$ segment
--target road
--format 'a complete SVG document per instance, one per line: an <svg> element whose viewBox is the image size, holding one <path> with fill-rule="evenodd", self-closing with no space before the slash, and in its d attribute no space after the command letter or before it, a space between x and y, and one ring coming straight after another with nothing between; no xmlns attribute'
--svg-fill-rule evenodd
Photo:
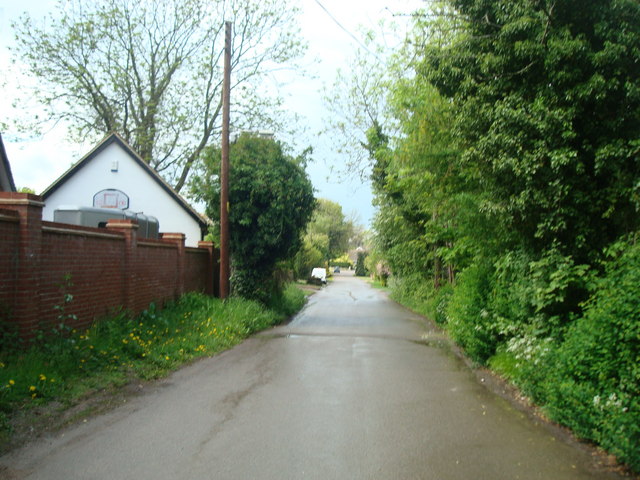
<svg viewBox="0 0 640 480"><path fill-rule="evenodd" d="M423 319L392 302L361 279L342 274L313 296L305 309L288 325L271 329L218 356L198 362L157 383L110 412L41 439L0 459L0 469L8 479L155 479L372 479L485 480L515 479L576 480L618 478L612 474L592 471L590 455L556 437L551 429L537 423L488 390L450 349L440 333Z"/></svg>

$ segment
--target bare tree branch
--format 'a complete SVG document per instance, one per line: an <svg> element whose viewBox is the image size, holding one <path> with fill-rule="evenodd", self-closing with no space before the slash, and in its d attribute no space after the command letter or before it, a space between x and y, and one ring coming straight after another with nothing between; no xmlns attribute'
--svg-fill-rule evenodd
<svg viewBox="0 0 640 480"><path fill-rule="evenodd" d="M277 0L69 0L59 2L55 14L49 16L45 26L37 26L28 15L14 25L18 45L14 53L26 66L38 83L33 93L45 107L48 121L66 120L70 126L70 137L80 140L92 139L117 130L148 163L159 171L180 191L185 185L204 148L218 139L222 74L220 63L224 39L221 33L225 19L231 20L235 26L233 48L235 123L241 125L264 120L274 113L263 110L279 103L265 96L258 87L270 69L299 59L304 51L296 21L298 9L290 3Z"/></svg>

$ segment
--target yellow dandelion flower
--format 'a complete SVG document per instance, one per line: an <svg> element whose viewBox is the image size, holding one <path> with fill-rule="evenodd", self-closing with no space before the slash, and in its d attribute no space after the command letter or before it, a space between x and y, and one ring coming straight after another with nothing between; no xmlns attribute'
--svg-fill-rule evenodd
<svg viewBox="0 0 640 480"><path fill-rule="evenodd" d="M29 389L30 392L32 392L36 391L37 388L34 386L30 386Z"/></svg>
<svg viewBox="0 0 640 480"><path fill-rule="evenodd" d="M34 392L31 396L31 398L36 398L37 394L35 393Z"/></svg>
<svg viewBox="0 0 640 480"><path fill-rule="evenodd" d="M44 374L40 374L39 376L39 380L42 381L46 381L46 376Z"/></svg>
<svg viewBox="0 0 640 480"><path fill-rule="evenodd" d="M12 379L9 380L9 385L13 386L14 384L15 386L15 381Z"/></svg>
<svg viewBox="0 0 640 480"><path fill-rule="evenodd" d="M169 360L171 358L169 356L165 356L165 360Z"/></svg>

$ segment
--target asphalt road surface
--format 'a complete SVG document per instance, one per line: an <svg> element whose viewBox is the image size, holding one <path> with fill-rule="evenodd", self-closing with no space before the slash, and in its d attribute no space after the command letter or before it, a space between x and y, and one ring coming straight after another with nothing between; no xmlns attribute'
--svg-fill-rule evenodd
<svg viewBox="0 0 640 480"><path fill-rule="evenodd" d="M339 479L512 480L519 479L570 480L619 478L612 474L593 470L589 454L567 443L488 390L447 347L440 334L423 319L388 300L385 295L360 279L342 273L328 286L313 296L305 309L288 325L269 330L218 356L198 362L148 388L113 411L44 438L0 458L0 471L6 478L71 480L132 479Z"/></svg>

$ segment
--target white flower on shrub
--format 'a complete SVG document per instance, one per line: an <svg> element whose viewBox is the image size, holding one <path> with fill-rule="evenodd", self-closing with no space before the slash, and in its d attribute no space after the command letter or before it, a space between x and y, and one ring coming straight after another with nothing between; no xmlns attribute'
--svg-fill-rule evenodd
<svg viewBox="0 0 640 480"><path fill-rule="evenodd" d="M616 393L611 393L608 398L605 406L608 408L616 407L621 409L622 407L622 400L617 397Z"/></svg>
<svg viewBox="0 0 640 480"><path fill-rule="evenodd" d="M605 402L602 401L602 397L599 395L595 395L593 398L593 405L597 408L602 411L607 410L619 410L624 413L628 412L628 407L623 407L623 398L618 397L618 396L615 392L610 394L607 398Z"/></svg>
<svg viewBox="0 0 640 480"><path fill-rule="evenodd" d="M510 338L507 344L507 351L513 354L517 360L523 360L527 362L532 362L535 364L539 364L540 360L550 351L550 345L554 339L550 338L540 338L533 336L523 336Z"/></svg>

